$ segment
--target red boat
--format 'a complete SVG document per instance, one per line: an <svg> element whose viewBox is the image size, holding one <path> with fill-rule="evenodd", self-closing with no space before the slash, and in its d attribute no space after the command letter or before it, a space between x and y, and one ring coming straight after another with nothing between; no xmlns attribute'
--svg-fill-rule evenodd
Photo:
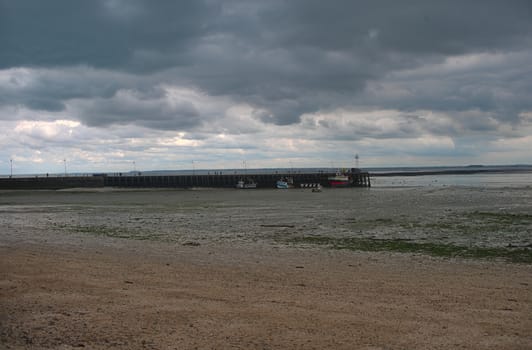
<svg viewBox="0 0 532 350"><path fill-rule="evenodd" d="M350 185L350 180L348 176L344 174L340 173L338 173L334 176L328 177L329 183L331 187L346 187Z"/></svg>

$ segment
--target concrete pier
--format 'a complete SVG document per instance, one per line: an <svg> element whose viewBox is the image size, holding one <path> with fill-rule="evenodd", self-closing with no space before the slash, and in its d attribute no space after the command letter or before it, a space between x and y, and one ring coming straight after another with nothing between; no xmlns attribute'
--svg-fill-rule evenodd
<svg viewBox="0 0 532 350"><path fill-rule="evenodd" d="M170 188L175 187L180 188L203 187L223 187L230 188L235 186L239 180L251 180L257 184L257 188L275 188L277 181L281 178L292 178L295 189L301 187L301 184L314 184L318 183L325 187L329 186L328 177L336 175L333 173L278 173L276 174L255 174L251 175L239 174L209 175L180 175L158 176L106 176L104 180L105 186L116 187L165 187ZM359 172L350 174L352 181L351 185L357 187L370 187L370 181L369 174L365 172Z"/></svg>
<svg viewBox="0 0 532 350"><path fill-rule="evenodd" d="M253 181L257 184L257 188L275 188L278 180L282 178L292 178L295 189L307 184L319 184L325 187L329 186L328 177L336 175L332 173L307 173L299 172L295 173L287 172L286 173L264 174L240 174L164 175L106 175L100 174L92 176L46 177L28 177L0 178L0 189L50 189L96 187L148 188L185 188L202 187L225 188L234 188L239 180ZM352 171L348 173L351 187L371 187L370 178L368 172Z"/></svg>
<svg viewBox="0 0 532 350"><path fill-rule="evenodd" d="M33 177L22 177L0 178L0 189L18 189L22 190L43 189L54 190L68 188L95 188L104 187L104 176L75 176L53 177L35 176Z"/></svg>

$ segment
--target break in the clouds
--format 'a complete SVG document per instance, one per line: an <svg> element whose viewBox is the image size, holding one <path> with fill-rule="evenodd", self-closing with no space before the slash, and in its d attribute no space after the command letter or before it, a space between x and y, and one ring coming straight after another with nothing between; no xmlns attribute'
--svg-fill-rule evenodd
<svg viewBox="0 0 532 350"><path fill-rule="evenodd" d="M77 171L126 169L133 162L145 168L184 168L195 162L205 167L235 167L244 160L256 166L325 165L349 166L358 152L363 166L494 163L531 163L527 150L532 149L532 3L526 0L496 1L401 1L387 0L365 1L277 1L229 0L225 1L63 0L0 0L0 163L5 174L12 158L20 171L54 171L66 157Z"/></svg>

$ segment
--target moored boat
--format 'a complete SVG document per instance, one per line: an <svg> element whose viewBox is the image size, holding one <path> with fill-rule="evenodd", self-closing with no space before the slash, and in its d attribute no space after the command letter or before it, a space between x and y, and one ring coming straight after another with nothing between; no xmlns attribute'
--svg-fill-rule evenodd
<svg viewBox="0 0 532 350"><path fill-rule="evenodd" d="M350 185L350 180L348 176L342 173L337 173L336 175L328 177L328 180L331 187L346 187Z"/></svg>
<svg viewBox="0 0 532 350"><path fill-rule="evenodd" d="M286 189L293 188L293 178L289 177L284 177L282 178L276 182L276 187L279 189Z"/></svg>
<svg viewBox="0 0 532 350"><path fill-rule="evenodd" d="M248 178L246 179L242 179L237 182L236 187L238 189L253 189L257 188L257 183L252 179Z"/></svg>

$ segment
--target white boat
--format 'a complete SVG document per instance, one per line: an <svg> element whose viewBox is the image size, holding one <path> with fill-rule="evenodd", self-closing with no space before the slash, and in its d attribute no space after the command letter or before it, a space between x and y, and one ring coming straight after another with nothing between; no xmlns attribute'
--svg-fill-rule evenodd
<svg viewBox="0 0 532 350"><path fill-rule="evenodd" d="M238 189L253 189L257 188L257 183L255 182L251 179L248 179L244 180L242 179L237 182L236 187Z"/></svg>
<svg viewBox="0 0 532 350"><path fill-rule="evenodd" d="M286 189L293 188L293 178L289 177L285 178L282 178L276 182L276 187L279 189Z"/></svg>

